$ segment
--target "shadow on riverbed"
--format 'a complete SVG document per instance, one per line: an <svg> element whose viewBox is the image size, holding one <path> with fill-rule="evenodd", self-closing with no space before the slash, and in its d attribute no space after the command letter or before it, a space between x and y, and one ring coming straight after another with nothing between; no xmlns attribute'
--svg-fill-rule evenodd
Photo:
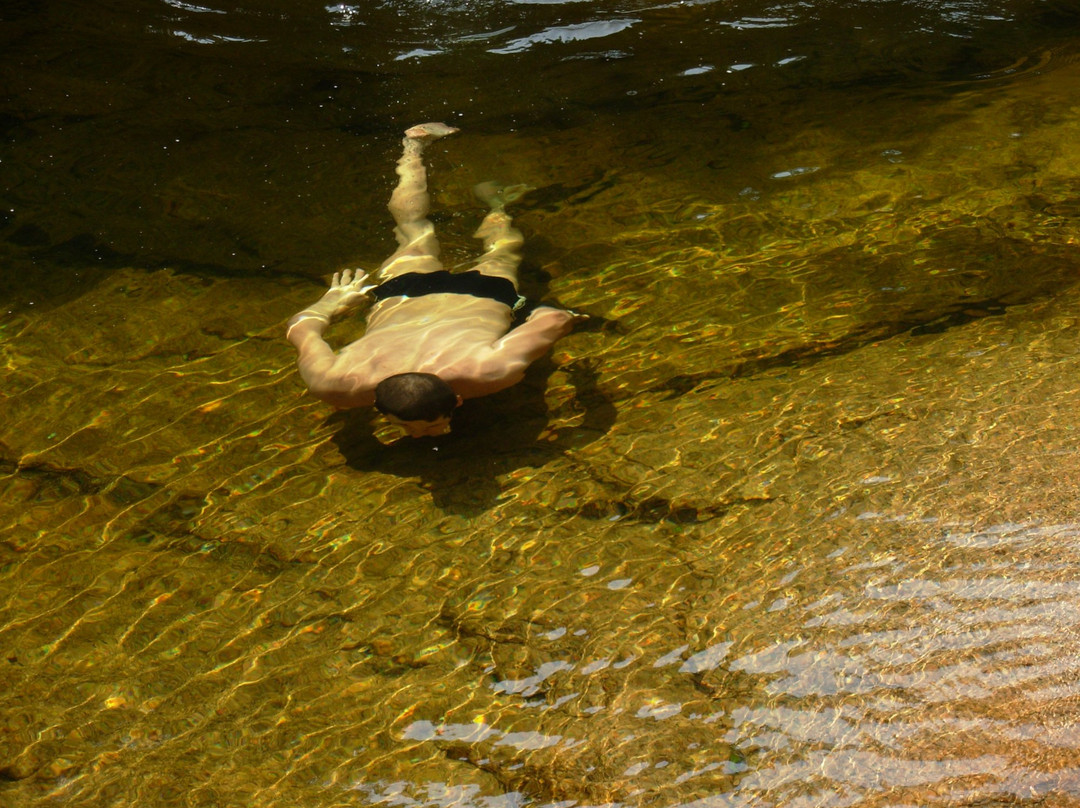
<svg viewBox="0 0 1080 808"><path fill-rule="evenodd" d="M614 423L617 415L615 404L597 385L597 373L590 363L581 361L558 367L547 357L531 366L522 382L496 395L467 401L455 414L452 433L438 438L403 438L387 445L375 438L371 412L339 412L331 416L326 423L342 425L332 439L349 467L359 471L376 471L406 478L420 477L439 508L466 516L474 516L494 506L503 491L498 479L522 467L540 467L569 450L580 448L605 435ZM575 427L548 430L549 421L560 413L549 413L545 396L549 378L558 369L568 376L574 391L573 401L578 416Z"/></svg>

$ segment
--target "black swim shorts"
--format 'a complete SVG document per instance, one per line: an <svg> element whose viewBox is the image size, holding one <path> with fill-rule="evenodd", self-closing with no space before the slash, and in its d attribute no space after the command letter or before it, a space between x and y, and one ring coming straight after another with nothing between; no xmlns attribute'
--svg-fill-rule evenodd
<svg viewBox="0 0 1080 808"><path fill-rule="evenodd" d="M481 298L489 298L504 304L515 311L527 302L524 297L519 296L512 282L505 278L487 275L475 270L457 273L441 270L428 273L407 273L396 276L372 289L371 293L377 302L392 297L402 296L411 298L438 293L463 294Z"/></svg>

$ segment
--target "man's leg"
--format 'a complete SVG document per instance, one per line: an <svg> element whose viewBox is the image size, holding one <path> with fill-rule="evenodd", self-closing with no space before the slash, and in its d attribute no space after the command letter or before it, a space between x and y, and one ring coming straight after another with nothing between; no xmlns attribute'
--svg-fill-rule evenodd
<svg viewBox="0 0 1080 808"><path fill-rule="evenodd" d="M377 278L381 283L395 276L412 272L422 273L439 271L444 268L438 257L440 250L433 225L427 218L430 206L425 165L422 161L422 152L426 145L458 130L441 123L428 123L413 127L406 131L403 143L403 153L397 164L396 171L399 177L399 182L393 193L388 207L396 223L395 234L399 247L380 267Z"/></svg>
<svg viewBox="0 0 1080 808"><path fill-rule="evenodd" d="M474 235L483 240L485 253L473 268L483 274L505 278L511 281L517 290L517 272L521 259L520 249L523 243L523 237L520 231L512 225L512 218L505 212L505 204L518 198L531 189L526 186L501 187L489 182L476 186L475 191L478 197L489 205L491 211L484 219Z"/></svg>

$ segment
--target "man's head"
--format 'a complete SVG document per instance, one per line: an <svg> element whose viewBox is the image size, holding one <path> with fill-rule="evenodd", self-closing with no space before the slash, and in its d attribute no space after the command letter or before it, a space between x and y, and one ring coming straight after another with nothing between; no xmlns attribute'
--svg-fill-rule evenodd
<svg viewBox="0 0 1080 808"><path fill-rule="evenodd" d="M412 437L441 435L449 431L449 423L453 412L461 402L460 398L447 383L434 374L424 373L404 373L386 377L375 388L375 407L393 423L403 428Z"/></svg>

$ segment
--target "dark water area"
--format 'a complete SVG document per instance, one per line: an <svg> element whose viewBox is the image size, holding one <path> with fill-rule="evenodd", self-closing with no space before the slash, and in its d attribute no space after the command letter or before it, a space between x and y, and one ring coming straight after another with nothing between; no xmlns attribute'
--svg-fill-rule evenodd
<svg viewBox="0 0 1080 808"><path fill-rule="evenodd" d="M598 170L607 176L682 173L694 162L712 199L726 203L746 189L744 171L776 144L812 132L835 141L842 169L899 143L917 152L930 127L954 118L947 99L980 86L1010 81L1070 52L1080 25L1076 9L1066 2L676 2L446 2L205 4L149 0L142 2L13 2L4 5L1 120L4 261L19 268L1 288L9 309L65 298L117 266L165 267L208 275L321 276L331 267L357 258L357 243L381 243L383 206L391 178L386 170L399 131L418 120L446 120L475 135L515 133L517 148L544 153L530 141L570 131L583 158L578 176L570 159L545 200L550 203ZM613 142L626 147L606 160L587 159Z"/></svg>
<svg viewBox="0 0 1080 808"><path fill-rule="evenodd" d="M1080 7L1070 0L566 2L289 2L8 0L0 15L0 806L400 806L452 808L924 806L1080 806L1080 448ZM462 130L428 148L434 220L450 268L476 256L477 182L494 179L533 187L511 210L526 238L523 289L593 315L507 392L465 403L448 437L404 442L369 412L336 413L304 392L283 327L344 266L376 267L394 246L386 205L405 127L439 119ZM332 325L335 347L361 332L356 317Z"/></svg>

